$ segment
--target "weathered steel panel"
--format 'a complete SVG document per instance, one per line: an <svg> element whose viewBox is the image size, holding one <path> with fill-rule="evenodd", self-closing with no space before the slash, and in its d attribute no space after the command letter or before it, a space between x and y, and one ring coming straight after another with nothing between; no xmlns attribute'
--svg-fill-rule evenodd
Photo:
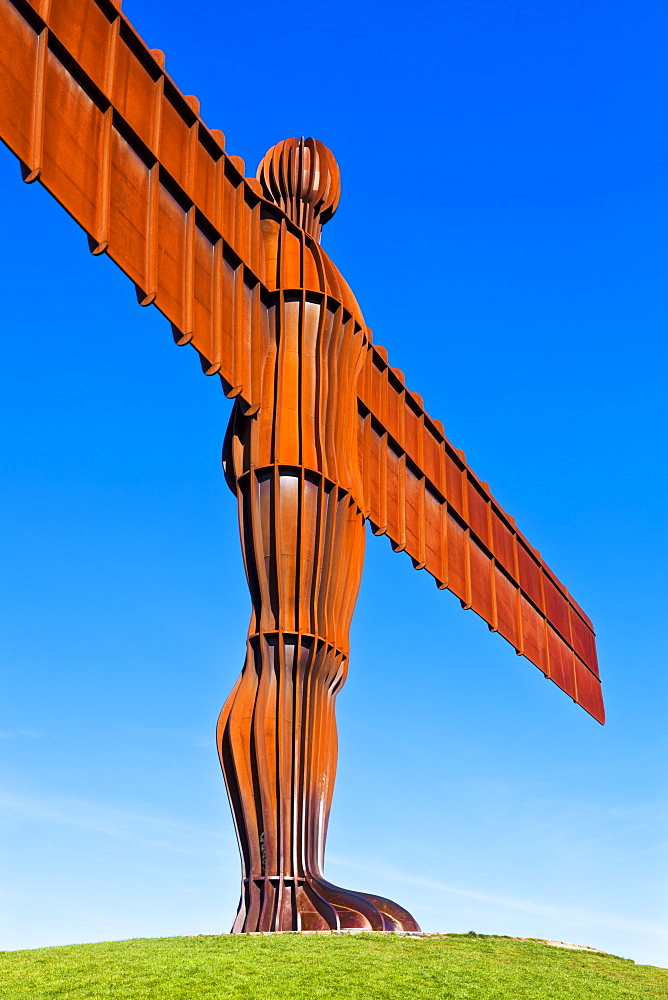
<svg viewBox="0 0 668 1000"><path fill-rule="evenodd" d="M141 304L155 304L173 324L177 343L191 343L202 354L206 373L220 373L226 392L236 390L250 407L259 385L249 362L247 346L251 318L246 309L240 261L251 285L263 276L264 259L259 232L261 210L256 181L243 179L237 164L222 151L223 134L208 130L197 116L197 102L182 95L163 71L161 54L148 49L118 10L105 0L69 0L52 4L12 0L0 0L0 137L23 162L26 180L39 180L87 232L95 253L107 252L138 287ZM235 260L232 286L225 279L231 265L211 265L222 257ZM299 287L299 253L291 265ZM217 345L213 326L226 328ZM294 227L289 237L299 245L298 231ZM225 339L234 341L235 350L225 350Z"/></svg>
<svg viewBox="0 0 668 1000"><path fill-rule="evenodd" d="M480 481L423 410L420 415L418 441L416 437L416 397L403 387L377 347L369 345L359 389L362 414L377 415L382 397L392 400L384 423L390 432L377 440L376 451L366 459L372 466L364 482L375 483L374 470L379 465L383 448L393 470L403 461L424 473L428 515L425 524L435 524L434 498L441 495L447 531L422 539L421 508L397 487L399 476L395 472L382 492L375 485L365 494L366 512L374 525L383 524L395 548L405 549L418 567L426 566L440 585L450 588L466 606L471 608L600 722L604 721L593 630L588 619L489 492L487 484ZM575 687L574 650L580 656L580 685ZM550 656L545 629L551 625ZM447 576L440 568L447 564ZM586 669L594 681L583 675ZM550 669L551 658L557 666Z"/></svg>

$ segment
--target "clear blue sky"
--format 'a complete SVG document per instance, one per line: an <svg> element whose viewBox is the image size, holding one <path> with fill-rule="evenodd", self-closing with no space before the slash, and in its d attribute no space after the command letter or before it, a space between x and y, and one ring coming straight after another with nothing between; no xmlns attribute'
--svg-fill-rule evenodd
<svg viewBox="0 0 668 1000"><path fill-rule="evenodd" d="M427 406L594 620L609 721L602 729L469 612L381 539L369 538L365 576L353 630L351 677L339 700L341 755L328 848L328 875L340 885L390 895L412 911L425 929L546 937L591 944L640 961L668 966L668 901L666 740L666 351L668 218L665 115L667 10L664 2L447 0L441 3L223 3L126 0L125 11L150 46L166 51L168 68L182 90L200 96L203 117L253 169L268 146L289 135L315 135L332 147L342 168L344 198L322 241L355 290L373 332ZM137 308L133 287L108 260L89 257L85 237L39 186L21 185L18 165L0 149L2 326L2 704L1 734L4 948L229 930L238 897L238 855L212 738L216 716L242 665L249 606L237 539L235 505L220 470L220 449L230 405L189 348L177 349L159 313Z"/></svg>

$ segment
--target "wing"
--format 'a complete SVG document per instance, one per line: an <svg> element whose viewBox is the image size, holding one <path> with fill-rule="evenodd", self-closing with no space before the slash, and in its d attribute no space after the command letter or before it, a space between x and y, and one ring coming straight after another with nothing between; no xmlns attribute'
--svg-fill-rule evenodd
<svg viewBox="0 0 668 1000"><path fill-rule="evenodd" d="M208 129L200 119L198 99L184 96L165 72L162 52L148 49L112 0L0 0L0 137L21 161L26 182L39 180L85 230L93 253L107 253L135 284L141 305L154 304L172 323L177 344L191 343L199 351L206 374L220 373L227 395L241 394L249 405L256 395L249 346L251 313L263 310L264 255L261 244L261 216L272 210L260 198L258 181L243 177L243 161L225 154L223 133Z"/></svg>
<svg viewBox="0 0 668 1000"><path fill-rule="evenodd" d="M252 357L263 357L262 343L251 343L252 337L269 339L269 309L275 287L302 287L344 301L335 271L323 269L308 237L262 197L257 181L244 177L243 161L225 153L223 133L208 129L200 119L198 99L183 95L165 71L163 53L148 48L121 13L117 0L0 0L0 137L21 161L26 182L39 180L85 230L93 253L107 253L136 285L140 304L154 304L171 321L176 341L197 348L206 374L219 374L227 396L241 396L248 413L253 411L260 393L261 365L252 365ZM600 721L604 721L591 623L468 467L462 455L449 445L439 424L425 414L419 398L406 390L398 373L388 367L383 349L369 346L360 388L360 426L367 513L374 527L433 574L440 586L449 588ZM356 303L348 303L361 325Z"/></svg>
<svg viewBox="0 0 668 1000"><path fill-rule="evenodd" d="M466 608L472 608L495 630L602 724L604 713L592 623L490 493L489 487L472 472L463 453L449 444L441 424L425 414L421 398L406 389L402 373L388 366L386 351L370 343L359 385L359 436L366 511L375 534L387 534L395 550L408 552L416 568L426 568L435 578L439 587L451 589Z"/></svg>

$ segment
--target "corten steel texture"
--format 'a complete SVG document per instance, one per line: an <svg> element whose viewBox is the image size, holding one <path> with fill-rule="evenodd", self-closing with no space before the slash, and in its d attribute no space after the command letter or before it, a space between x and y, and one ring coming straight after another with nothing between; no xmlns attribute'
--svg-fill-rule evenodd
<svg viewBox="0 0 668 1000"><path fill-rule="evenodd" d="M352 295L342 283L335 302L294 288L282 291L268 310L267 352L257 413L249 418L236 403L223 451L228 484L238 496L242 546L253 605L244 670L219 719L218 747L239 837L243 867L242 899L233 929L237 931L348 928L409 931L420 929L409 913L388 900L340 889L323 879L323 856L337 760L335 698L347 678L350 624L362 574L365 535L357 445L357 382L364 359L364 332L353 316ZM264 189L313 236L335 208L338 197L338 167L322 143L292 139L273 147L258 171ZM288 268L301 263L299 250L283 240L279 254ZM324 256L314 242L313 259L324 269Z"/></svg>
<svg viewBox="0 0 668 1000"><path fill-rule="evenodd" d="M393 903L336 889L322 879L322 855L336 759L334 700L347 670L349 626L362 568L364 520L448 588L600 722L604 717L592 624L446 436L373 340L353 295L319 244L321 226L335 213L339 195L338 169L330 151L314 140L287 140L268 151L255 178L245 178L243 161L224 152L224 135L203 125L197 99L184 96L165 72L162 52L148 49L112 0L0 0L0 136L20 160L25 181L39 180L87 232L92 253L107 253L135 283L140 304L157 306L170 321L176 342L195 346L206 374L219 374L225 394L237 399L225 446L226 476L239 501L242 542L253 606L244 671L220 718L220 752L240 841L245 881L236 929L359 926L412 928L415 921Z"/></svg>

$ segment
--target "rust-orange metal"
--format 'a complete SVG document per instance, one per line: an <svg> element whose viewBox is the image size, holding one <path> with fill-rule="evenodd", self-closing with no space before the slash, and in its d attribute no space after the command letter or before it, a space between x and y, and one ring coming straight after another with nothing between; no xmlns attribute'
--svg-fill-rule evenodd
<svg viewBox="0 0 668 1000"><path fill-rule="evenodd" d="M289 139L268 150L255 178L245 177L243 161L224 152L224 135L203 125L196 98L184 96L165 72L162 52L148 49L112 0L0 0L0 137L20 159L25 181L39 180L87 232L92 253L107 253L135 283L141 305L155 304L171 323L176 343L194 345L207 375L219 374L226 396L237 398L224 447L225 477L238 498L242 548L253 605L244 669L218 720L218 745L242 854L243 889L234 931L345 928L416 930L412 916L389 900L336 888L323 877L323 854L336 765L335 697L347 678L349 628L362 573L365 521L434 576L439 587L449 589L601 723L604 717L592 624L446 436L372 339L352 292L320 246L320 230L337 209L340 175L331 151L314 139Z"/></svg>

